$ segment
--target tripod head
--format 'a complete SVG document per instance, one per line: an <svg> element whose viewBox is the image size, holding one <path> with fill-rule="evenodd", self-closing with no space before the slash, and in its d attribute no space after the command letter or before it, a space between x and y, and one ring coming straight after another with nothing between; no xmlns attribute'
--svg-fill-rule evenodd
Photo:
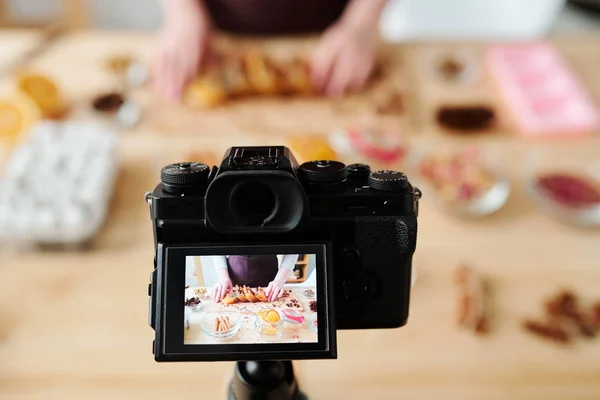
<svg viewBox="0 0 600 400"><path fill-rule="evenodd" d="M229 388L228 400L305 400L308 398L300 392L295 378L291 361L237 361L234 376Z"/></svg>

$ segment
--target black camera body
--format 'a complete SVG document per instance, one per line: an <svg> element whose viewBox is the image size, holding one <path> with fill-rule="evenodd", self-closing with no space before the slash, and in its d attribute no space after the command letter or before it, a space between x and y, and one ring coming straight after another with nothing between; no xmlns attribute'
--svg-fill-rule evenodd
<svg viewBox="0 0 600 400"><path fill-rule="evenodd" d="M289 149L283 146L265 147L232 147L226 152L221 165L212 167L199 163L180 163L164 167L161 174L161 182L147 198L150 203L157 257L164 246L189 245L216 245L241 246L322 243L327 245L326 268L333 301L329 308L336 329L394 328L402 326L408 321L412 258L416 248L418 204L421 193L411 185L404 174L396 171L373 171L365 164L346 165L336 161L310 161L299 166ZM156 303L156 287L153 291ZM151 321L155 314L152 310Z"/></svg>

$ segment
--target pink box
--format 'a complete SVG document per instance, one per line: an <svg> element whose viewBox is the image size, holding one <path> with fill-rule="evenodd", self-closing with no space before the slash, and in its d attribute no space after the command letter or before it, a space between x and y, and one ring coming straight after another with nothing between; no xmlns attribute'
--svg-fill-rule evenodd
<svg viewBox="0 0 600 400"><path fill-rule="evenodd" d="M554 136L585 136L600 128L600 118L598 110L559 54L551 44L539 43L500 45L491 47L486 53L486 64L492 78L495 82L514 120L516 127L521 134L531 137Z"/></svg>

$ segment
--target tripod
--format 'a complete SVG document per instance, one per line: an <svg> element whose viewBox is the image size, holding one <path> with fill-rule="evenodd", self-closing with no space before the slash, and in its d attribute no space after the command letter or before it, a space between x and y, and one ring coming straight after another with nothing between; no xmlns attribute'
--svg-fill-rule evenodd
<svg viewBox="0 0 600 400"><path fill-rule="evenodd" d="M293 367L291 361L237 361L234 376L228 390L228 400L307 400L308 398L299 391L298 385L294 375Z"/></svg>

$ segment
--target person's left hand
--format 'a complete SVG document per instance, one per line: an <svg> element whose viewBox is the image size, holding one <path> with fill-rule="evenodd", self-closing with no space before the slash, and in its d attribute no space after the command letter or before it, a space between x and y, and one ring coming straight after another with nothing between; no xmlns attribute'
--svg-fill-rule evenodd
<svg viewBox="0 0 600 400"><path fill-rule="evenodd" d="M285 282L277 278L272 281L269 284L265 291L265 294L270 302L278 299L283 295Z"/></svg>
<svg viewBox="0 0 600 400"><path fill-rule="evenodd" d="M327 95L334 97L341 97L344 93L362 88L368 79L374 67L376 38L377 29L366 29L342 21L329 28L323 35L314 52L311 63L311 72L313 85Z"/></svg>

